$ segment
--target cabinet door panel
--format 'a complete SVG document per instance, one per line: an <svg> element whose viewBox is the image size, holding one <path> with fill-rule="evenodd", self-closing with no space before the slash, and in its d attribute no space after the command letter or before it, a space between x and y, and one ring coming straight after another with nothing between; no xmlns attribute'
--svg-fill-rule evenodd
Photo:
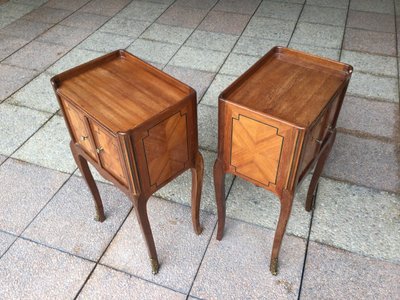
<svg viewBox="0 0 400 300"><path fill-rule="evenodd" d="M67 116L66 116L68 120L74 136L75 142L79 144L84 150L92 159L97 160L95 150L92 143L90 139L90 135L87 128L85 118L83 114L79 112L76 108L67 101L63 101L64 108Z"/></svg>
<svg viewBox="0 0 400 300"><path fill-rule="evenodd" d="M119 143L117 138L110 133L95 122L91 122L90 125L97 149L95 150L98 152L101 164L101 166L118 180L125 185L127 185L127 182L122 163L123 161L120 154L119 149Z"/></svg>

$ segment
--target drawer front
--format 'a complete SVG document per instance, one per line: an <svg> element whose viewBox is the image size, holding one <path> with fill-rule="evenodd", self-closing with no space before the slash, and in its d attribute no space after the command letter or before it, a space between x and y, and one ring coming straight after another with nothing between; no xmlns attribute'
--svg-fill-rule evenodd
<svg viewBox="0 0 400 300"><path fill-rule="evenodd" d="M97 160L95 150L93 144L90 139L90 134L89 134L84 115L77 110L76 108L67 101L63 101L63 103L67 119L72 131L76 143L78 143L83 149L92 159Z"/></svg>
<svg viewBox="0 0 400 300"><path fill-rule="evenodd" d="M95 122L91 121L90 125L93 136L95 140L96 150L99 156L101 167L107 171L111 174L118 180L125 185L127 185L127 180L124 171L123 167L122 160L119 149L119 143L116 137L115 137L105 129Z"/></svg>

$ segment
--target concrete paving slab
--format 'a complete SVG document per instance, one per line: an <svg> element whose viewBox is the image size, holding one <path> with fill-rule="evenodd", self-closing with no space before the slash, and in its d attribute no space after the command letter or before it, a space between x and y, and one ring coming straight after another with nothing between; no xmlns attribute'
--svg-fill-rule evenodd
<svg viewBox="0 0 400 300"><path fill-rule="evenodd" d="M217 154L209 151L201 150L204 160L204 172L202 192L201 203L201 209L212 213L216 214L216 207L214 186L213 173L213 166L217 157ZM190 206L191 204L191 172L187 171L155 193L153 194L156 196ZM227 173L225 180L225 194L227 195L228 192L233 180L233 176Z"/></svg>
<svg viewBox="0 0 400 300"><path fill-rule="evenodd" d="M175 66L191 68L211 72L217 72L223 63L225 59L228 54L227 52L214 51L212 50L195 48L183 46L175 55L172 59L170 63L171 65Z"/></svg>
<svg viewBox="0 0 400 300"><path fill-rule="evenodd" d="M328 7L343 8L347 9L348 8L349 0L338 0L334 1L328 0L307 0L307 4L312 5L324 6Z"/></svg>
<svg viewBox="0 0 400 300"><path fill-rule="evenodd" d="M58 24L61 25L74 27L81 28L85 28L93 31L97 29L105 23L109 18L105 16L104 16L77 11L65 19L61 22ZM131 28L132 30L135 28Z"/></svg>
<svg viewBox="0 0 400 300"><path fill-rule="evenodd" d="M39 130L20 148L12 156L12 157L51 169L67 173L72 173L76 170L76 165L70 150L69 143L71 139L67 129L63 118L56 115Z"/></svg>
<svg viewBox="0 0 400 300"><path fill-rule="evenodd" d="M218 130L218 110L216 107L206 106L208 105L198 104L198 125L199 147L210 151L217 152Z"/></svg>
<svg viewBox="0 0 400 300"><path fill-rule="evenodd" d="M60 108L51 84L49 79L54 75L44 72L43 73L30 82L8 99L6 103L15 104L13 105L23 106L37 110L50 113L54 113Z"/></svg>
<svg viewBox="0 0 400 300"><path fill-rule="evenodd" d="M394 140L398 139L400 132L399 108L397 103L393 103L369 100L357 97L347 96L344 101L337 125L338 128L343 128L349 130L387 138Z"/></svg>
<svg viewBox="0 0 400 300"><path fill-rule="evenodd" d="M30 109L7 104L4 103L0 105L0 113L1 117L0 122L0 153L4 155L10 155L19 147L45 122L49 119L51 115L46 113L37 111Z"/></svg>
<svg viewBox="0 0 400 300"><path fill-rule="evenodd" d="M239 54L242 54L260 57L264 55L275 46L286 46L287 42L274 40L269 40L256 37L250 37L242 35L239 39L232 52Z"/></svg>
<svg viewBox="0 0 400 300"><path fill-rule="evenodd" d="M29 40L17 37L0 34L0 60L4 59L25 45L29 42Z"/></svg>
<svg viewBox="0 0 400 300"><path fill-rule="evenodd" d="M16 236L9 234L5 232L0 231L0 257L5 253L12 244L17 238Z"/></svg>
<svg viewBox="0 0 400 300"><path fill-rule="evenodd" d="M280 210L280 202L278 197L272 193L256 186L238 177L237 176L227 200L227 215L232 218L244 221L253 224L262 226L271 229L275 231ZM311 214L305 210L305 202L310 180L310 175L297 191L293 204L292 212L288 223L286 233L307 239L309 230Z"/></svg>
<svg viewBox="0 0 400 300"><path fill-rule="evenodd" d="M152 22L156 20L166 9L168 6L164 4L148 2L134 1L128 5L118 13L115 17L118 17L138 20Z"/></svg>
<svg viewBox="0 0 400 300"><path fill-rule="evenodd" d="M148 201L148 213L158 254L160 269L157 275L152 274L145 244L134 213L132 212L115 238L101 260L101 263L126 272L144 279L173 289L178 292L188 293L197 271L199 265L206 249L216 221L216 216L203 212L201 214L201 223L204 229L201 235L197 236L192 229L190 209L191 208L153 197Z"/></svg>
<svg viewBox="0 0 400 300"><path fill-rule="evenodd" d="M250 15L230 13L230 12L217 11L213 11L209 12L205 19L203 20L198 29L206 31L216 32L235 35L240 35L246 26L250 18Z"/></svg>
<svg viewBox="0 0 400 300"><path fill-rule="evenodd" d="M6 65L7 64L23 68L27 68L36 71L43 71L69 51L70 46L66 47L66 46L47 43L32 41L16 52L3 61Z"/></svg>
<svg viewBox="0 0 400 300"><path fill-rule="evenodd" d="M398 72L397 67L397 61L396 57L392 57L386 56L376 55L354 51L343 50L341 54L341 61L352 65L354 69L358 72L363 72L370 73L376 75L382 75L394 77L397 77Z"/></svg>
<svg viewBox="0 0 400 300"><path fill-rule="evenodd" d="M367 258L352 253L311 242L308 248L308 254L302 288L301 298L308 299L315 299L319 298L332 299L396 299L400 293L400 288L398 283L400 279L400 265Z"/></svg>
<svg viewBox="0 0 400 300"><path fill-rule="evenodd" d="M181 27L164 25L162 24L153 23L141 36L141 38L152 40L169 43L177 44L182 45L192 32L194 30L190 29Z"/></svg>
<svg viewBox="0 0 400 300"><path fill-rule="evenodd" d="M395 56L396 54L396 45L395 34L391 33L381 32L368 31L359 29L350 28L346 28L345 35L343 43L343 49L348 50L358 51L371 53L373 54L377 54Z"/></svg>
<svg viewBox="0 0 400 300"><path fill-rule="evenodd" d="M295 43L311 45L321 47L329 48L340 49L342 42L344 28L328 25L317 24L303 23L298 23L297 25L291 41Z"/></svg>
<svg viewBox="0 0 400 300"><path fill-rule="evenodd" d="M130 1L128 0L117 0L111 1L97 0L93 0L80 9L80 11L99 15L109 16L113 16L126 6Z"/></svg>
<svg viewBox="0 0 400 300"><path fill-rule="evenodd" d="M220 0L213 8L213 10L218 11L222 11L236 13L252 15L257 8L261 1L262 0L249 0L245 1L237 0Z"/></svg>
<svg viewBox="0 0 400 300"><path fill-rule="evenodd" d="M100 299L104 298L111 299L117 298L122 299L128 299L133 297L137 299L182 299L182 300L186 299L186 295L173 291L152 283L121 272L116 271L110 268L104 266L98 265L88 281L79 295L77 299Z"/></svg>
<svg viewBox="0 0 400 300"><path fill-rule="evenodd" d="M36 40L40 42L56 44L63 45L67 47L72 48L78 44L92 33L93 30L81 27L75 27L56 25L50 29L37 38Z"/></svg>
<svg viewBox="0 0 400 300"><path fill-rule="evenodd" d="M91 0L71 0L67 1L61 0L49 0L45 5L46 7L50 7L55 8L67 10L74 11L78 9Z"/></svg>
<svg viewBox="0 0 400 300"><path fill-rule="evenodd" d="M330 25L344 27L346 22L347 14L347 9L336 8L316 6L310 5L305 5L299 20L300 22L304 22Z"/></svg>
<svg viewBox="0 0 400 300"><path fill-rule="evenodd" d="M214 73L197 70L186 68L177 67L169 65L167 65L163 71L174 77L179 80L187 84L196 90L198 102L202 98L205 92L209 86L215 75Z"/></svg>
<svg viewBox="0 0 400 300"><path fill-rule="evenodd" d="M39 245L35 243L19 239L13 245L0 261L0 283L2 287L0 291L0 297L6 299L40 299L73 298L77 293L94 266L94 263L89 262L67 254Z"/></svg>
<svg viewBox="0 0 400 300"><path fill-rule="evenodd" d="M171 59L178 49L179 49L180 45L159 42L142 39L137 39L132 45L127 48L128 51L142 59L148 61L158 63L164 65Z"/></svg>
<svg viewBox="0 0 400 300"><path fill-rule="evenodd" d="M110 52L119 49L125 48L129 46L134 40L134 38L127 36L116 35L109 33L97 31L91 35L80 44L79 43L78 48L83 49L102 52ZM109 42L112 41L112 43Z"/></svg>
<svg viewBox="0 0 400 300"><path fill-rule="evenodd" d="M68 175L50 170L19 161L10 159L1 165L0 170L0 177L2 185L2 192L0 196L2 207L0 211L0 229L14 234L19 235L67 179Z"/></svg>
<svg viewBox="0 0 400 300"><path fill-rule="evenodd" d="M197 8L195 7L182 6L177 3L167 9L159 18L156 22L168 25L177 26L188 28L192 28L193 29L197 27L207 14L209 8L203 9L200 7ZM208 4L203 1L197 1L195 1L199 3L199 7L201 3Z"/></svg>
<svg viewBox="0 0 400 300"><path fill-rule="evenodd" d="M44 32L52 26L52 24L48 24L36 22L32 22L27 20L19 19L0 29L0 34L18 37L22 39L31 40L38 36Z"/></svg>
<svg viewBox="0 0 400 300"><path fill-rule="evenodd" d="M298 50L310 53L319 56L335 60L339 60L341 50L337 49L327 48L310 45L301 44L293 42L290 42L289 47Z"/></svg>
<svg viewBox="0 0 400 300"><path fill-rule="evenodd" d="M381 190L384 190L396 192L400 192L400 181L398 154L398 150L395 144L380 141L373 139L365 139L346 134L338 133L335 144L323 172L328 176L342 180L347 181Z"/></svg>
<svg viewBox="0 0 400 300"><path fill-rule="evenodd" d="M205 0L201 1L195 0L177 0L175 3L175 4L180 6L198 8L205 9L209 9L218 1L216 0Z"/></svg>
<svg viewBox="0 0 400 300"><path fill-rule="evenodd" d="M13 66L6 65L1 63L0 66L0 103L35 77L38 73L37 71L25 69Z"/></svg>
<svg viewBox="0 0 400 300"><path fill-rule="evenodd" d="M319 186L310 238L315 241L363 255L398 263L400 262L400 254L399 252L400 238L398 234L400 226L398 213L400 209L400 197L397 195L339 182L327 179L322 179Z"/></svg>
<svg viewBox="0 0 400 300"><path fill-rule="evenodd" d="M222 74L235 76L239 76L241 75L246 71L260 59L260 57L244 55L241 54L231 53L228 57L221 69L220 72Z"/></svg>
<svg viewBox="0 0 400 300"><path fill-rule="evenodd" d="M127 215L131 206L129 199L116 188L105 184L97 184L102 197L106 220L102 223L95 221L95 208L93 199L83 179L75 177L71 178L56 195L52 200L28 228L24 231L23 236L54 248L92 260L98 260L106 248Z"/></svg>
<svg viewBox="0 0 400 300"><path fill-rule="evenodd" d="M394 14L394 6L392 1L388 0L384 0L377 2L373 0L352 0L350 4L350 9L362 11L375 12L379 13Z"/></svg>
<svg viewBox="0 0 400 300"><path fill-rule="evenodd" d="M228 299L242 299L246 298L257 299L267 298L272 299L297 299L305 252L305 240L298 238L286 236L283 241L279 262L279 272L277 276L273 276L269 270L269 257L272 246L273 236L273 231L244 223L227 219L225 235L221 241L217 241L214 233L192 288L191 295L203 299L219 298Z"/></svg>
<svg viewBox="0 0 400 300"><path fill-rule="evenodd" d="M217 74L201 101L202 104L205 104L211 106L218 107L218 98L221 92L225 89L235 80L236 80L237 76L227 75L221 74Z"/></svg>
<svg viewBox="0 0 400 300"><path fill-rule="evenodd" d="M288 20L297 20L299 16L302 9L302 5L301 4L281 2L263 1L260 5L256 12L255 16L260 16Z"/></svg>
<svg viewBox="0 0 400 300"><path fill-rule="evenodd" d="M353 10L349 10L347 22L347 27L353 28L362 29L373 31L390 32L395 33L395 20L393 15L387 14L382 14L370 12L366 12Z"/></svg>
<svg viewBox="0 0 400 300"><path fill-rule="evenodd" d="M79 65L94 59L101 56L105 54L105 52L100 52L82 49L76 48L69 52L64 56L47 69L46 72L48 72L55 75L65 71Z"/></svg>
<svg viewBox="0 0 400 300"><path fill-rule="evenodd" d="M185 47L186 46L198 48L202 48L219 51L226 52L230 51L235 44L239 36L233 35L220 33L208 32L206 31L196 30L185 43Z"/></svg>
<svg viewBox="0 0 400 300"><path fill-rule="evenodd" d="M127 36L132 38L136 38L140 36L146 28L150 26L151 22L135 20L131 19L121 18L114 17L109 21L101 27L100 26L99 31L115 34Z"/></svg>
<svg viewBox="0 0 400 300"><path fill-rule="evenodd" d="M24 15L23 19L35 22L54 24L59 22L71 14L71 12L67 10L57 9L49 7L40 7L25 15Z"/></svg>
<svg viewBox="0 0 400 300"><path fill-rule="evenodd" d="M248 25L243 33L244 36L248 36L257 38L261 38L273 40L278 40L282 42L288 42L291 36L295 26L295 21L291 20L282 20L269 18L259 17L253 17L250 21ZM265 30L266 27L269 30Z"/></svg>
<svg viewBox="0 0 400 300"><path fill-rule="evenodd" d="M7 156L0 155L0 164L2 164L7 158Z"/></svg>
<svg viewBox="0 0 400 300"><path fill-rule="evenodd" d="M347 92L348 95L351 95L380 100L394 102L399 102L398 82L397 78L390 77L386 77L375 75L370 74L362 73L355 71L352 76Z"/></svg>

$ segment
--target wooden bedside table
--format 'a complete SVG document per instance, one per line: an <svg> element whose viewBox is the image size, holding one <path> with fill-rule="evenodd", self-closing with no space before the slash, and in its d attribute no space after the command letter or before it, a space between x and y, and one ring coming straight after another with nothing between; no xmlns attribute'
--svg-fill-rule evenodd
<svg viewBox="0 0 400 300"><path fill-rule="evenodd" d="M131 199L148 248L153 274L157 273L159 266L155 245L147 214L146 204L149 196L189 168L192 172L192 221L194 230L198 235L202 231L199 221L199 212L203 173L203 160L198 148L196 93L193 89L123 50L118 50L55 76L51 80L72 139L70 146L76 162L94 198L98 220L102 222L105 218L102 202L96 184L88 167L87 160L108 180L112 182L124 192Z"/></svg>
<svg viewBox="0 0 400 300"><path fill-rule="evenodd" d="M336 123L352 71L352 66L282 47L275 47L219 95L219 105L218 127L219 132L218 157L214 166L214 177L218 215L218 226L217 239L222 240L225 221L224 180L225 173L231 173L270 191L279 197L281 204L280 214L274 239L270 265L271 274L277 275L278 257L282 240L290 214L296 189L309 172L316 165L309 188L306 203L306 210L311 211L316 192L319 178L336 136Z"/></svg>

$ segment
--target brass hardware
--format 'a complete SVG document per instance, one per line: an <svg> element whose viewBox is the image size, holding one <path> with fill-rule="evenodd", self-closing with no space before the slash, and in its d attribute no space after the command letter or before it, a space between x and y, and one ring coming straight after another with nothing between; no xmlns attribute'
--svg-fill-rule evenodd
<svg viewBox="0 0 400 300"><path fill-rule="evenodd" d="M150 259L152 270L152 274L154 275L158 273L159 268L159 264L157 259L150 258L152 259Z"/></svg>
<svg viewBox="0 0 400 300"><path fill-rule="evenodd" d="M88 139L88 136L81 136L80 139L82 141L84 141Z"/></svg>
<svg viewBox="0 0 400 300"><path fill-rule="evenodd" d="M278 272L277 273L278 265L278 258L273 258L272 260L271 258L270 266L270 270L272 274L272 275L276 276Z"/></svg>
<svg viewBox="0 0 400 300"><path fill-rule="evenodd" d="M329 125L328 127L328 131L329 133L333 133L334 129L332 125Z"/></svg>
<svg viewBox="0 0 400 300"><path fill-rule="evenodd" d="M104 214L101 218L99 212L96 211L96 215L94 219L94 220L102 223L105 219L105 218Z"/></svg>
<svg viewBox="0 0 400 300"><path fill-rule="evenodd" d="M103 147L98 147L96 150L96 151L98 154L104 150Z"/></svg>
<svg viewBox="0 0 400 300"><path fill-rule="evenodd" d="M323 142L323 141L318 139L314 139L317 143L321 145Z"/></svg>

